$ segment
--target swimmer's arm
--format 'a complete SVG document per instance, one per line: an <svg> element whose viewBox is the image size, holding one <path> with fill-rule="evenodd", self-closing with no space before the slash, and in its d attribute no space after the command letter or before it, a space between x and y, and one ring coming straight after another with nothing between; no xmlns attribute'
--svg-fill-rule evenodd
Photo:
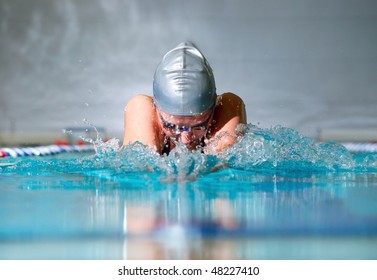
<svg viewBox="0 0 377 280"><path fill-rule="evenodd" d="M236 95L232 93L225 93L219 97L218 104L215 110L214 115L214 121L212 134L209 140L207 145L204 150L205 153L214 154L219 153L223 151L227 148L235 144L240 133L241 132L237 132L237 126L240 124L247 124L246 116L246 112L244 103L241 98Z"/></svg>
<svg viewBox="0 0 377 280"><path fill-rule="evenodd" d="M162 148L161 145L162 142L161 137L164 137L159 133L158 124L156 118L156 112L153 101L152 97L144 95L137 95L130 99L125 108L124 113L124 135L123 146L128 145L138 141L145 145L152 147L156 151L160 153Z"/></svg>

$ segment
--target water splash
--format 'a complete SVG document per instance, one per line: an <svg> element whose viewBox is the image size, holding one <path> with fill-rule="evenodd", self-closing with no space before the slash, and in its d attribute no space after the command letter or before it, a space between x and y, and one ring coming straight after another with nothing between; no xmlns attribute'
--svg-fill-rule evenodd
<svg viewBox="0 0 377 280"><path fill-rule="evenodd" d="M280 126L276 126L269 129L265 129L252 125L248 125L245 135L241 137L239 142L232 146L219 156L228 163L231 167L244 170L268 169L275 170L320 171L352 170L357 166L352 154L346 150L343 146L335 143L317 143L311 138L303 136L297 131L293 129Z"/></svg>
<svg viewBox="0 0 377 280"><path fill-rule="evenodd" d="M349 152L341 145L334 143L317 143L311 138L303 136L296 130L280 126L276 126L268 129L249 124L246 128L244 136L237 138L237 143L220 154L214 155L205 154L201 150L189 151L181 142L167 155L159 155L155 150L138 142L131 145L121 146L119 140L114 138L104 142L95 127L89 123L97 132L96 139L81 138L95 146L95 154L66 159L48 159L44 158L14 159L12 164L0 166L0 174L28 174L33 175L55 173L79 173L90 174L116 180L137 180L141 182L156 180L160 183L182 183L195 180L204 175L220 169L234 169L269 174L286 174L329 172L377 172L377 153L359 154L353 154Z"/></svg>
<svg viewBox="0 0 377 280"><path fill-rule="evenodd" d="M352 154L342 145L335 143L317 143L311 138L302 135L296 130L280 126L276 126L268 129L249 124L246 128L243 128L244 136L237 138L237 143L220 154L214 155L203 154L202 150L190 151L182 144L178 143L175 149L168 155L161 156L152 149L138 142L121 148L116 138L104 143L100 138L93 142L97 152L96 156L98 161L105 161L119 172L140 171L153 171L161 175L162 180L167 182L174 181L194 181L197 177L216 170L230 168L247 171L268 172L326 172L349 171L363 172L377 170L377 154Z"/></svg>

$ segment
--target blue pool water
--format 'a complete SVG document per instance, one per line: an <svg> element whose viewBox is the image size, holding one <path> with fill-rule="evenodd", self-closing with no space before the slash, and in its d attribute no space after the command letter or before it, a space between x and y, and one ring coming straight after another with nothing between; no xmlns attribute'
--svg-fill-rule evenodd
<svg viewBox="0 0 377 280"><path fill-rule="evenodd" d="M204 155L200 151L191 153L180 145L168 156L160 156L138 143L124 148L120 148L116 138L104 144L100 139L95 140L96 153L70 154L42 157L6 158L0 159L0 259L228 259L377 259L377 153L349 153L343 146L332 143L319 144L291 129L280 127L265 129L249 125L246 133L235 146L218 156Z"/></svg>

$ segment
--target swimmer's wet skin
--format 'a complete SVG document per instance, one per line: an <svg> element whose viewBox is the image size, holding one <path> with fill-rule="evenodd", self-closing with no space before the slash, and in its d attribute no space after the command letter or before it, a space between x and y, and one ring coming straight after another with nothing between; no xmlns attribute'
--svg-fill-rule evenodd
<svg viewBox="0 0 377 280"><path fill-rule="evenodd" d="M135 96L127 104L125 110L124 135L124 145L128 145L138 141L153 148L161 154L168 154L180 141L190 150L195 150L204 147L203 151L207 153L218 153L235 144L237 137L240 133L236 129L239 124L246 124L246 115L244 103L241 98L232 93L217 94L214 76L208 61L195 45L190 42L183 42L165 55L155 71L153 85L153 97L142 95Z"/></svg>

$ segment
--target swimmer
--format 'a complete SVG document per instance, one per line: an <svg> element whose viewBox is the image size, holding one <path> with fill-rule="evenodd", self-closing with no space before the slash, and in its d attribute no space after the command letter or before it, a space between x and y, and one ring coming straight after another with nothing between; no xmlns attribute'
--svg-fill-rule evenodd
<svg viewBox="0 0 377 280"><path fill-rule="evenodd" d="M240 97L232 93L217 95L214 76L211 68L206 59L196 46L190 42L183 42L165 55L155 71L153 83L153 97L141 94L135 96L129 100L125 108L124 117L124 138L123 145L128 145L138 141L151 147L161 154L168 154L180 141L191 151L202 147L205 153L215 154L224 150L235 143L240 131L236 128L240 124L246 124L245 104Z"/></svg>

